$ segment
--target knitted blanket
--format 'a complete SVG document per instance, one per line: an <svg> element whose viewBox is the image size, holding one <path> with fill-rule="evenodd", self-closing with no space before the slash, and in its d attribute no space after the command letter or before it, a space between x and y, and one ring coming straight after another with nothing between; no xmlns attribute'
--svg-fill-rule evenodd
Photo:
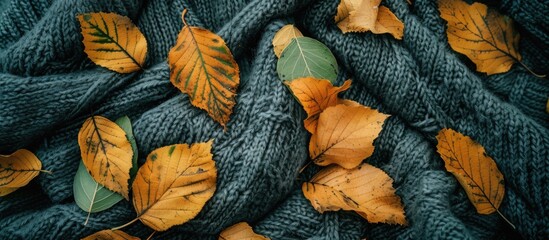
<svg viewBox="0 0 549 240"><path fill-rule="evenodd" d="M467 59L451 50L446 40L445 21L440 18L435 0L413 0L410 6L403 0L387 0L383 1L405 25L403 41L398 41L390 36L367 33L342 34L333 21L339 0L0 0L0 153L7 154L23 147L32 150L52 174L41 174L27 186L0 199L0 239L79 239L97 231L121 225L136 217L131 203L124 201L103 212L91 214L88 224L84 226L87 214L75 205L72 192L73 179L81 159L76 135L83 122L92 113L115 119L126 114L132 119L141 165L152 149L176 143L190 143L216 139L212 150L218 171L217 190L196 218L187 223L156 234L154 239L216 239L221 230L238 222L248 221L257 233L276 239L549 239L549 116L544 109L549 93L549 80L533 76L518 65L506 73L488 76L474 71L474 66ZM391 115L375 143L375 152L366 162L385 170L394 180L394 186L403 203L409 225L405 227L385 224L370 224L354 213L345 211L318 213L301 193L301 182L310 178L319 169L312 166L300 175L299 170L307 160L309 134L302 125L306 113L277 76L275 56L271 42L275 32L288 23L295 24L304 34L325 43L335 55L340 66L337 85L352 77L354 85L342 96ZM225 131L203 111L191 106L189 98L170 83L167 55L182 27L181 11L188 8L187 20L191 25L204 27L218 34L226 41L241 69L241 82L236 100L237 104ZM479 216L454 177L444 170L444 163L436 152L435 134L444 127L450 127L471 137L484 146L505 177L507 192L499 211L517 226L515 231L496 214ZM84 53L77 13L101 11L117 13L131 18L146 36L149 50L144 70L136 73L119 74L93 64ZM514 19L521 35L519 50L523 57L523 62L537 72L549 73L549 3L545 0L502 0L485 3ZM140 222L124 229L130 234L145 238L151 231Z"/></svg>

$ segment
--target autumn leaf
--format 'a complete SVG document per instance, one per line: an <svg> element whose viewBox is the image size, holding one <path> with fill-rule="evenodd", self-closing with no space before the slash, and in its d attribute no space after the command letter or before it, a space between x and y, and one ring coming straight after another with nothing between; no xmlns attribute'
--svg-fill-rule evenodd
<svg viewBox="0 0 549 240"><path fill-rule="evenodd" d="M137 219L157 231L163 231L175 225L183 224L196 216L213 195L216 189L217 172L211 151L213 140L206 143L198 143L190 146L186 144L177 144L158 148L149 154L145 163L139 170L132 186L134 207L138 215Z"/></svg>
<svg viewBox="0 0 549 240"><path fill-rule="evenodd" d="M300 78L290 82L284 83L289 87L293 94L301 104L308 115L304 122L305 127L310 133L314 134L316 131L318 119L321 112L327 108L338 104L338 93L348 90L351 84L351 80L346 80L341 87L334 87L330 81L321 79L317 79L310 77Z"/></svg>
<svg viewBox="0 0 549 240"><path fill-rule="evenodd" d="M132 236L120 230L102 230L84 238L81 240L140 240L140 238Z"/></svg>
<svg viewBox="0 0 549 240"><path fill-rule="evenodd" d="M371 223L385 223L406 225L404 210L399 197L395 193L395 191L392 185L393 181L387 174L380 169L368 164L364 163L353 169L347 169L334 165L325 168L319 172L308 182L303 183L302 188L304 195L310 202L315 209L321 213L328 211L348 210L355 211Z"/></svg>
<svg viewBox="0 0 549 240"><path fill-rule="evenodd" d="M85 121L78 135L78 141L80 148L82 160L93 179L110 190L121 194L125 199L129 199L129 190L130 168L132 168L132 163L133 151L130 143L123 129L115 123L104 117L100 116L92 116Z"/></svg>
<svg viewBox="0 0 549 240"><path fill-rule="evenodd" d="M129 73L142 69L147 53L147 42L144 36L128 17L122 16L112 13L97 12L99 13L87 13L79 14L77 17L80 22L85 51L89 58L96 64L120 73Z"/></svg>
<svg viewBox="0 0 549 240"><path fill-rule="evenodd" d="M248 223L244 222L241 222L227 228L220 233L219 240L268 240L269 238L263 236L255 233Z"/></svg>
<svg viewBox="0 0 549 240"><path fill-rule="evenodd" d="M375 34L389 33L395 38L400 40L403 37L404 25L386 6L380 6L381 0L342 0L338 6L337 13L335 19L336 23L343 33L354 32L366 32L370 31Z"/></svg>
<svg viewBox="0 0 549 240"><path fill-rule="evenodd" d="M373 109L362 106L354 106L338 105L333 107L329 107L320 114L318 121L318 126L315 134L313 134L310 140L309 150L310 156L314 163L321 166L325 166L334 163L348 169L358 166L362 161L373 153L374 149L373 142L381 131L384 120L389 116Z"/></svg>
<svg viewBox="0 0 549 240"><path fill-rule="evenodd" d="M236 91L240 81L239 74L239 68L230 51L223 39L214 33L202 28L189 26L185 20L186 8L182 15L184 26L179 35L176 43L169 53L168 60L170 67L170 82L183 92L188 94L193 105L199 108L206 110L211 117L225 128L235 103Z"/></svg>
<svg viewBox="0 0 549 240"><path fill-rule="evenodd" d="M277 72L281 80L286 81L292 81L299 78L308 77L312 77L320 79L326 79L333 83L336 80L338 72L338 65L334 56L328 48L322 43L314 39L307 37L298 37L296 38L292 38L290 43L283 51L277 63Z"/></svg>
<svg viewBox="0 0 549 240"><path fill-rule="evenodd" d="M298 37L302 37L303 35L294 25L290 24L283 26L275 35L272 41L273 47L275 54L279 59L284 49L290 44L292 39Z"/></svg>
<svg viewBox="0 0 549 240"><path fill-rule="evenodd" d="M549 113L549 99L546 104L546 112Z"/></svg>
<svg viewBox="0 0 549 240"><path fill-rule="evenodd" d="M529 71L539 77L544 77L534 73L520 61L522 57L518 51L519 35L515 29L512 20L506 16L501 15L497 11L487 8L487 6L481 3L474 3L470 5L463 1L459 0L439 0L438 4L441 17L447 21L447 29L446 31L449 43L452 49L467 56L470 60L476 64L477 71L486 73L489 75L508 72L514 63L518 62Z"/></svg>
<svg viewBox="0 0 549 240"><path fill-rule="evenodd" d="M504 178L493 159L487 155L483 146L475 142L470 138L450 129L445 128L440 131L436 137L438 141L437 147L437 151L445 162L445 166L448 171L453 174L464 188L470 200L473 204L479 214L490 214L497 211L503 199L505 193Z"/></svg>
<svg viewBox="0 0 549 240"><path fill-rule="evenodd" d="M4 196L15 191L19 188L25 186L42 171L50 173L49 172L41 169L42 165L39 159L31 152L25 149L20 149L10 155L0 155L0 196Z"/></svg>

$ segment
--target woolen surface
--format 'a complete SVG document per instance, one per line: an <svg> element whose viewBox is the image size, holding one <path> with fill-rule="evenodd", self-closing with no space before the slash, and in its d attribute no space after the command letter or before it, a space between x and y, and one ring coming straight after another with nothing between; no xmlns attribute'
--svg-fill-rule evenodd
<svg viewBox="0 0 549 240"><path fill-rule="evenodd" d="M177 143L190 143L215 139L213 152L218 172L217 191L198 216L185 224L155 235L155 239L216 239L221 230L240 221L248 221L257 232L273 239L476 239L549 239L549 115L543 110L549 94L549 80L534 77L517 64L507 73L488 76L474 71L475 67L469 60L451 50L446 40L445 23L439 16L435 0L414 0L411 6L404 0L387 0L383 1L405 24L403 41L394 40L390 35L342 34L333 21L338 0L261 0L249 1L177 0L171 1L149 0L5 0L0 3L0 153L8 154L20 148L27 148L36 153L50 174L41 173L30 185L0 199L0 239L78 239L98 231L123 224L136 217L131 203L123 201L108 210L91 215L88 225L83 225L87 214L76 206L72 194L72 184L80 159L77 135L83 121L93 113L115 119L126 114L131 118L139 150L140 164L154 148ZM353 87L342 96L391 114L375 144L375 153L366 161L386 171L393 179L397 194L402 198L409 226L403 227L384 224L370 224L354 213L341 211L318 214L301 194L301 181L310 178L319 168L312 166L299 176L298 171L307 160L309 135L303 126L304 112L276 75L276 60L271 43L275 32L287 23L294 23L304 34L325 43L335 55L340 66L338 85L348 78L353 78ZM187 21L192 25L204 27L218 34L226 41L241 69L241 79L236 106L225 131L204 112L190 105L189 99L170 83L166 58L182 26L181 11L188 7ZM454 177L444 170L443 162L436 152L435 134L443 127L449 127L470 136L485 147L488 154L493 157L506 179L506 195L499 210L517 227L516 232L496 214L479 216ZM130 17L147 37L149 51L144 71L130 74L118 74L93 64L84 53L76 14L97 11L113 12ZM549 4L543 0L505 0L491 6L514 19L521 35L520 48L524 63L537 72L549 73ZM129 233L144 238L153 231L138 223L124 229Z"/></svg>

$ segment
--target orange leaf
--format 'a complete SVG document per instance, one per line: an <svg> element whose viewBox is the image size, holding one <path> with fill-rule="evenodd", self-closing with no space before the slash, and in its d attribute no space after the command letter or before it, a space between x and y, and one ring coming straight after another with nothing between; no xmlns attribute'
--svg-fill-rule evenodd
<svg viewBox="0 0 549 240"><path fill-rule="evenodd" d="M315 209L321 213L326 211L349 210L355 211L360 215L372 223L385 223L406 225L406 223L403 206L392 185L393 181L387 174L380 169L365 163L358 167L350 170L335 165L327 167L318 173L308 182L303 183L302 188L304 195L310 202Z"/></svg>
<svg viewBox="0 0 549 240"><path fill-rule="evenodd" d="M97 232L82 239L83 240L140 240L140 238L132 236L120 230L112 230L108 229L110 230L104 230Z"/></svg>
<svg viewBox="0 0 549 240"><path fill-rule="evenodd" d="M381 0L341 0L335 19L338 26L342 31L343 33L352 32L365 32L370 31L375 34L379 34L388 33L397 39L402 39L403 35L404 25L386 6L380 6Z"/></svg>
<svg viewBox="0 0 549 240"><path fill-rule="evenodd" d="M110 190L121 194L125 199L129 199L129 189L130 169L132 166L133 150L124 130L114 122L102 116L92 116L85 121L78 135L78 142L80 147L82 160L88 171L95 181L104 186Z"/></svg>
<svg viewBox="0 0 549 240"><path fill-rule="evenodd" d="M306 78L301 78L285 83L291 90L295 96L304 108L308 116L304 121L305 128L313 135L316 131L319 114L324 110L329 107L337 105L338 101L338 94L350 88L351 80L346 80L341 87L334 87L330 81L318 79L310 77L304 77Z"/></svg>
<svg viewBox="0 0 549 240"><path fill-rule="evenodd" d="M436 137L438 141L437 147L437 151L445 162L446 169L455 176L466 192L468 197L475 207L478 213L483 214L490 214L497 211L503 199L505 193L504 178L493 159L486 154L484 147L458 132L451 129L442 129Z"/></svg>
<svg viewBox="0 0 549 240"><path fill-rule="evenodd" d="M373 142L380 132L384 121L389 116L372 109L362 106L354 106L339 105L328 108L320 114L316 133L312 135L309 147L310 157L317 165L324 166L334 163L348 169L358 166L362 161L373 153L374 149Z"/></svg>
<svg viewBox="0 0 549 240"><path fill-rule="evenodd" d="M292 39L294 38L303 36L303 35L294 25L290 24L283 26L275 35L272 41L273 47L275 54L279 59L284 49L290 44Z"/></svg>
<svg viewBox="0 0 549 240"><path fill-rule="evenodd" d="M248 223L244 222L241 222L227 228L220 233L219 240L268 240L269 238L263 236L255 233Z"/></svg>
<svg viewBox="0 0 549 240"><path fill-rule="evenodd" d="M40 173L42 165L39 159L31 152L25 149L20 149L10 155L0 155L0 196L4 196L26 185Z"/></svg>
<svg viewBox="0 0 549 240"><path fill-rule="evenodd" d="M140 168L132 185L133 197L133 204L139 219L146 225L157 231L164 231L175 225L183 224L196 216L213 195L216 189L217 172L211 151L213 140L206 143L197 143L190 146L186 144L177 144L158 148L149 154L146 161Z"/></svg>
<svg viewBox="0 0 549 240"><path fill-rule="evenodd" d="M184 18L186 11L185 9L182 15L184 26L179 35L176 43L169 53L168 60L170 67L170 82L183 92L188 94L193 105L199 108L206 110L211 117L225 127L235 104L236 91L240 81L239 74L239 68L230 51L223 39L214 33L202 28L188 26Z"/></svg>
<svg viewBox="0 0 549 240"><path fill-rule="evenodd" d="M465 55L477 65L477 71L486 73L490 75L509 71L514 63L521 60L521 54L517 51L519 42L519 34L515 29L511 19L498 13L494 10L488 9L486 5L479 3L474 3L470 5L463 1L459 0L439 0L438 3L441 17L447 21L447 35L450 46L456 51Z"/></svg>

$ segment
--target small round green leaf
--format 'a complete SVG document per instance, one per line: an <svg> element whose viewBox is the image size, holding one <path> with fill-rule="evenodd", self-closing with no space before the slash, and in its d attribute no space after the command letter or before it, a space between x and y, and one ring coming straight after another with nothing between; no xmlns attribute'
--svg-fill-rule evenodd
<svg viewBox="0 0 549 240"><path fill-rule="evenodd" d="M75 201L79 207L83 210L87 212L99 212L107 209L111 207L117 203L125 197L108 189L103 186L95 181L88 172L86 168L81 161L74 180L73 187L74 197Z"/></svg>
<svg viewBox="0 0 549 240"><path fill-rule="evenodd" d="M291 81L298 78L307 77L313 77L321 79L326 79L333 83L335 82L338 72L338 67L336 59L329 49L322 43L314 39L306 37L293 38L291 43L285 48L280 57L277 64L277 71L280 78L284 81Z"/></svg>

